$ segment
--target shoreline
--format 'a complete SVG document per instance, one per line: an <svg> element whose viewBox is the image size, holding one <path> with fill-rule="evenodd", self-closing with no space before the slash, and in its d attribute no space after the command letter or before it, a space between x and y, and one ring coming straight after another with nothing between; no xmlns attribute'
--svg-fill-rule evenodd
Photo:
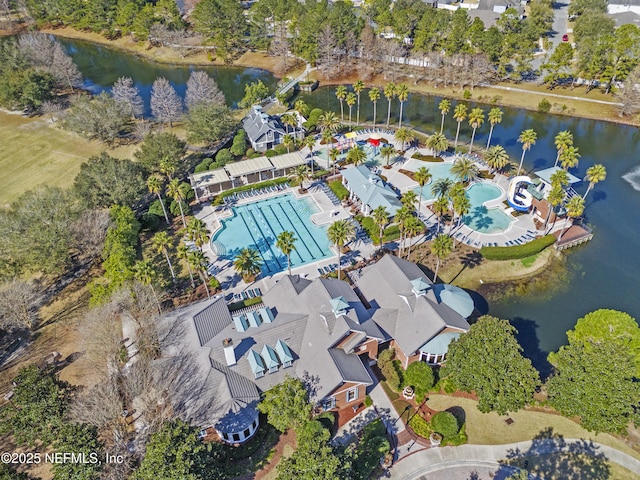
<svg viewBox="0 0 640 480"><path fill-rule="evenodd" d="M470 98L464 98L466 90L456 87L436 87L423 83L408 83L410 92L459 100L476 102L492 106L502 106L538 112L538 103L545 98L550 101L552 107L548 114L604 121L620 125L639 126L640 122L632 117L621 117L617 111L618 106L612 97L606 96L595 89L590 92L591 96L565 95L566 91L557 88L553 90L541 85L525 83L514 84L502 82L494 85L476 87L472 89ZM275 60L263 52L248 51L229 64L219 60L211 60L205 51L185 56L180 55L171 47L150 47L146 43L138 44L129 37L124 37L114 40L109 40L96 33L78 31L69 27L40 29L41 32L61 37L94 43L127 53L143 59L163 64L251 68L255 68L267 71L278 79L293 75L297 70L293 69L283 74L274 68ZM334 86L351 84L360 77L356 75L345 75L327 80L312 72L311 78L319 80L321 86ZM379 74L366 81L368 85L382 87L389 81L384 74Z"/></svg>

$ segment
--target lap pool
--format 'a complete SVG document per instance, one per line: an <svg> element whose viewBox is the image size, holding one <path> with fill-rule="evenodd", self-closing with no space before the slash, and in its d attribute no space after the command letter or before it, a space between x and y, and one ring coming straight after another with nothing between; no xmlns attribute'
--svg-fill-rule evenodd
<svg viewBox="0 0 640 480"><path fill-rule="evenodd" d="M287 194L233 207L233 216L222 221L222 228L212 237L211 244L213 252L220 257L231 260L246 246L258 250L263 261L262 271L266 274L273 274L287 269L287 258L275 245L277 237L284 230L293 232L297 240L295 244L296 249L291 254L292 268L333 256L325 228L314 225L309 217L319 211L311 199L306 198L296 199L292 194Z"/></svg>

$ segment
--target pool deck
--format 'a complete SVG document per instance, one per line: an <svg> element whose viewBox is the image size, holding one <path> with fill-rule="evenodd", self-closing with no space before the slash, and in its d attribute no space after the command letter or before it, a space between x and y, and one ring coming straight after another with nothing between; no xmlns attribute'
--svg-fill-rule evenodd
<svg viewBox="0 0 640 480"><path fill-rule="evenodd" d="M538 230L531 214L515 216L506 230L495 233L483 233L472 229L465 224L441 225L440 233L450 234L457 243L463 243L475 248L486 246L509 246L523 244L547 233L553 233L565 227L566 220L557 221L551 232ZM334 205L317 183L312 183L305 194L300 194L297 187L256 196L240 200L235 205L240 205L280 195L291 194L298 199L303 196L312 199L319 211L311 216L310 220L317 225L326 225L337 220L351 218L351 213L340 205ZM231 260L220 259L212 250L209 242L204 247L205 254L210 258L213 267L211 271L221 283L223 290L229 294L239 293L249 288L259 288L263 291L269 290L280 278L287 274L287 270L271 275L261 276L252 284L246 284L235 271ZM419 186L417 182L400 172L401 169L417 169L416 161L428 168L430 163L410 158L416 152L426 155L433 155L433 151L427 148L410 147L403 156L399 156L391 161L391 168L378 167L378 173L386 177L387 181L403 193ZM428 228L426 234L406 240L404 246L415 245L431 240L436 235L437 217L428 207L435 199L423 199L417 210L420 217ZM233 214L228 206L213 207L208 202L203 204L196 216L205 222L212 235L223 226L220 220ZM350 251L341 257L342 266L370 258L378 247L359 240L354 240L348 244ZM293 268L291 272L305 278L317 278L324 267L338 264L336 247L330 246L334 256ZM499 174L494 179L485 181L499 186L502 192L499 198L491 199L483 204L488 208L500 208L509 216L511 209L505 209L503 203L509 183L509 177ZM401 145L393 138L393 132L379 128L375 129L399 149ZM369 139L372 129L357 134L356 141ZM456 157L451 154L443 154L445 163L452 163ZM316 162L322 165L328 162L314 155ZM489 168L478 158L477 162L481 169ZM318 143L316 147L322 149L327 147Z"/></svg>

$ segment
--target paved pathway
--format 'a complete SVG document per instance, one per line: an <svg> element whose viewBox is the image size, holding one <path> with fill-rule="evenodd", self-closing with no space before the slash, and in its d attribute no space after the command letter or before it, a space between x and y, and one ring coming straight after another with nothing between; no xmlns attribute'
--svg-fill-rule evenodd
<svg viewBox="0 0 640 480"><path fill-rule="evenodd" d="M602 100L592 99L574 96L566 95L555 94L546 92L540 92L513 87L509 87L500 85L496 85L482 84L481 86L484 88L488 88L512 91L528 94L539 95L546 97L550 97L594 103L607 105L620 106L623 104L619 102L614 102Z"/></svg>
<svg viewBox="0 0 640 480"><path fill-rule="evenodd" d="M640 460L620 451L605 445L578 439L564 439L562 446L552 440L545 442L537 441L532 449L533 441L528 441L502 445L465 445L457 447L443 447L420 450L406 456L396 463L389 471L391 479L414 480L425 478L432 480L439 477L431 475L437 472L447 473L442 477L453 480L469 478L470 473L475 470L493 468L492 472L497 474L491 478L504 478L510 474L509 469L498 463L511 453L516 452L522 457L553 453L560 451L576 451L576 446L585 450L595 450L600 454L604 455L608 461L616 463L633 472L640 475ZM526 453L532 450L535 453Z"/></svg>

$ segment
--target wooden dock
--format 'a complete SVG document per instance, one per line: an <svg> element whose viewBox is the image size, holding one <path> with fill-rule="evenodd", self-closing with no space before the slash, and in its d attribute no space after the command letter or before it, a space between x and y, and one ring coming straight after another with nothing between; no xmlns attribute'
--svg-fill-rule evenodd
<svg viewBox="0 0 640 480"><path fill-rule="evenodd" d="M555 247L559 251L567 249L587 242L593 238L593 234L590 228L576 224L567 229L559 242L556 242ZM554 233L557 239L561 232L558 231Z"/></svg>

